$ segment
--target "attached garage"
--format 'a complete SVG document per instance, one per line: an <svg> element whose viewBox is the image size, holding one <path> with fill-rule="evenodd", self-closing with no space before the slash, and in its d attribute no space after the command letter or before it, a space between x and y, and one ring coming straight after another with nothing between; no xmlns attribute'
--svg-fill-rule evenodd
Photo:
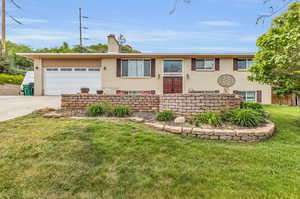
<svg viewBox="0 0 300 199"><path fill-rule="evenodd" d="M102 87L101 82L101 71L100 67L45 67L44 70L44 95L52 95L71 94L75 94L80 92L80 88L86 87L90 89L90 93L94 93Z"/></svg>

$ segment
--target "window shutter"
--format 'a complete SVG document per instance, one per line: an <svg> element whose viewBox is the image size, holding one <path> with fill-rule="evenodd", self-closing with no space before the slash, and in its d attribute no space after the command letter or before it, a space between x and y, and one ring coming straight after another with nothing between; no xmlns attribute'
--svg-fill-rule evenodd
<svg viewBox="0 0 300 199"><path fill-rule="evenodd" d="M218 71L220 70L220 60L221 59L217 58L215 60L215 70Z"/></svg>
<svg viewBox="0 0 300 199"><path fill-rule="evenodd" d="M257 102L262 102L262 91L260 90L258 90L256 94Z"/></svg>
<svg viewBox="0 0 300 199"><path fill-rule="evenodd" d="M116 75L117 77L121 77L121 59L117 59L117 63L116 68L117 66L116 71Z"/></svg>
<svg viewBox="0 0 300 199"><path fill-rule="evenodd" d="M196 60L197 59L193 58L191 60L191 69L192 71L196 71Z"/></svg>
<svg viewBox="0 0 300 199"><path fill-rule="evenodd" d="M156 75L156 60L155 59L151 59L151 77L155 77Z"/></svg>
<svg viewBox="0 0 300 199"><path fill-rule="evenodd" d="M238 59L234 58L233 61L233 70L236 71L238 70Z"/></svg>

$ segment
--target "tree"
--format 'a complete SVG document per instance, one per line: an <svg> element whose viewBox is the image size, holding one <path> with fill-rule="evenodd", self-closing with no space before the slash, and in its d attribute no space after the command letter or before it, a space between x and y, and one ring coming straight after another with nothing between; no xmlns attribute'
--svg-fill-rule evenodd
<svg viewBox="0 0 300 199"><path fill-rule="evenodd" d="M268 32L259 37L257 41L258 51L255 56L254 62L253 66L249 70L251 73L249 80L267 84L278 90L281 93L292 93L300 95L300 2L296 2L289 6L288 11L273 19L271 27Z"/></svg>
<svg viewBox="0 0 300 199"><path fill-rule="evenodd" d="M0 74L3 73L8 73L9 71L10 64L8 58L4 56L0 56Z"/></svg>

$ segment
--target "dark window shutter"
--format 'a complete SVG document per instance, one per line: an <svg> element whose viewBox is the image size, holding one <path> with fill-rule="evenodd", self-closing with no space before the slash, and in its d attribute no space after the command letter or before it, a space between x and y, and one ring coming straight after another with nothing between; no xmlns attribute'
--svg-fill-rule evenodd
<svg viewBox="0 0 300 199"><path fill-rule="evenodd" d="M196 60L197 59L193 58L191 60L191 69L192 71L196 71Z"/></svg>
<svg viewBox="0 0 300 199"><path fill-rule="evenodd" d="M117 63L116 67L117 67L116 71L116 75L117 77L121 77L121 59L117 59Z"/></svg>
<svg viewBox="0 0 300 199"><path fill-rule="evenodd" d="M234 58L233 61L233 70L236 71L238 70L238 59Z"/></svg>
<svg viewBox="0 0 300 199"><path fill-rule="evenodd" d="M220 60L221 59L217 58L215 60L215 70L218 71L220 70Z"/></svg>
<svg viewBox="0 0 300 199"><path fill-rule="evenodd" d="M257 91L257 97L256 95L257 101L258 102L262 102L262 91L260 90Z"/></svg>
<svg viewBox="0 0 300 199"><path fill-rule="evenodd" d="M155 77L156 75L156 60L155 59L151 59L151 77Z"/></svg>

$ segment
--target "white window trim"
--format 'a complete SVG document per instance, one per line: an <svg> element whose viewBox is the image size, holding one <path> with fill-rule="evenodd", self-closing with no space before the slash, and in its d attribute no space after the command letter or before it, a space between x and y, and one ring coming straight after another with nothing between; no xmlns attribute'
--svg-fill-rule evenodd
<svg viewBox="0 0 300 199"><path fill-rule="evenodd" d="M249 102L257 102L257 92L255 91L238 91L241 92L245 92L245 101L246 101ZM249 92L254 93L254 99L256 100L253 101L248 100L250 101L248 101L247 98L249 96L247 96Z"/></svg>
<svg viewBox="0 0 300 199"><path fill-rule="evenodd" d="M170 59L166 58L164 59L162 59L161 67L162 71L162 74L165 75L172 75L170 76L175 75L173 76L177 75L181 75L180 76L184 74L185 70L184 72L185 66L185 60L183 59L169 58ZM182 61L182 72L164 72L164 62L167 61Z"/></svg>
<svg viewBox="0 0 300 199"><path fill-rule="evenodd" d="M217 58L200 58L202 59L198 58L200 59L196 59L196 71L215 71L216 65L215 67L216 59ZM205 61L207 60L213 60L214 61L213 68L205 68ZM197 68L197 61L200 60L204 60L204 69Z"/></svg>
<svg viewBox="0 0 300 199"><path fill-rule="evenodd" d="M121 59L121 74L120 78L125 79L147 79L154 78L151 76L152 72L152 65L151 58L137 58L135 59ZM144 60L142 61L149 60L150 62L150 75L148 76L125 76L121 75L123 74L123 60Z"/></svg>

